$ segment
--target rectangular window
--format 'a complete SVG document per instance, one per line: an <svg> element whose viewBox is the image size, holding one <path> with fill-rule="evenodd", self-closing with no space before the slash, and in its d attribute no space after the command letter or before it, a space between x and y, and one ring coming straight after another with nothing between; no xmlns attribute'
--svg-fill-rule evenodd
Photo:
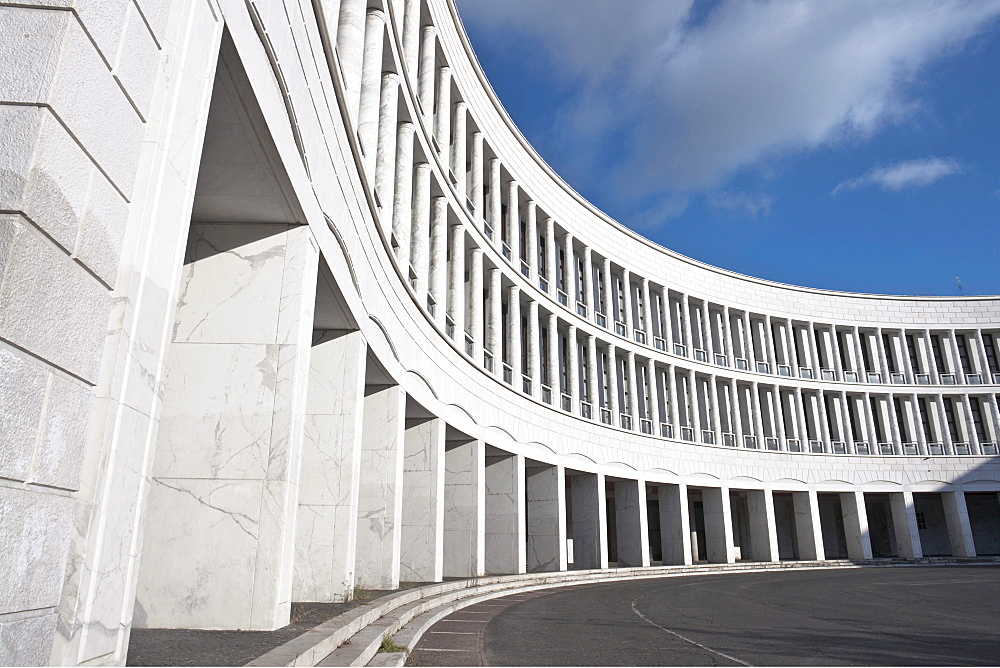
<svg viewBox="0 0 1000 668"><path fill-rule="evenodd" d="M919 530L926 530L927 528L926 516L924 512L919 512L919 510L916 514L916 518L917 526Z"/></svg>

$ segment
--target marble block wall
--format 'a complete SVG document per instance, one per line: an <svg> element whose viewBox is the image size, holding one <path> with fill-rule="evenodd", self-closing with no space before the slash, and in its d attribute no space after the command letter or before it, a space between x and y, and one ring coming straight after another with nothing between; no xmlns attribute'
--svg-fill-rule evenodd
<svg viewBox="0 0 1000 668"><path fill-rule="evenodd" d="M307 400L296 534L296 549L292 593L294 601L341 602L349 599L354 586L355 552L358 516L358 485L360 478L364 394L367 345L360 331L317 330L314 334L310 363L309 390Z"/></svg>
<svg viewBox="0 0 1000 668"><path fill-rule="evenodd" d="M664 565L688 565L692 563L690 531L690 522L687 510L688 504L687 485L682 483L674 485L657 485L659 504L662 558Z"/></svg>
<svg viewBox="0 0 1000 668"><path fill-rule="evenodd" d="M446 441L445 462L443 540L443 576L448 577L476 577L485 574L484 552L485 548L485 443L478 439L461 439Z"/></svg>
<svg viewBox="0 0 1000 668"><path fill-rule="evenodd" d="M890 502L893 526L899 556L903 558L919 558L923 556L912 491L897 493L890 493Z"/></svg>
<svg viewBox="0 0 1000 668"><path fill-rule="evenodd" d="M445 422L439 418L416 418L407 420L404 441L403 488L407 497L402 509L402 527L400 565L400 579L409 582L428 582L441 581L443 577L445 454Z"/></svg>
<svg viewBox="0 0 1000 668"><path fill-rule="evenodd" d="M964 494L960 492L947 492L941 494L948 531L952 554L956 556L969 557L976 555L966 502Z"/></svg>
<svg viewBox="0 0 1000 668"><path fill-rule="evenodd" d="M581 569L607 568L608 563L605 479L603 474L573 474L570 479L570 494L574 563L574 568Z"/></svg>
<svg viewBox="0 0 1000 668"><path fill-rule="evenodd" d="M735 559L735 552L733 544L733 537L730 490L724 488L702 488L702 494L705 524L707 561L714 563L733 563Z"/></svg>
<svg viewBox="0 0 1000 668"><path fill-rule="evenodd" d="M145 540L136 605L136 624L149 627L273 629L289 623L294 534L318 262L318 251L309 228L282 224L192 224L165 384L163 408L150 488Z"/></svg>
<svg viewBox="0 0 1000 668"><path fill-rule="evenodd" d="M566 524L564 468L559 465L543 465L534 463L525 469L526 527L526 569L530 572L541 572L566 570Z"/></svg>
<svg viewBox="0 0 1000 668"><path fill-rule="evenodd" d="M633 480L619 480L614 483L617 545L618 563L620 567L632 567L649 566L650 560L647 527L647 512L645 482Z"/></svg>
<svg viewBox="0 0 1000 668"><path fill-rule="evenodd" d="M366 386L363 407L363 416L355 571L355 585L370 589L393 589L399 586L402 517L405 408L406 398L405 391L398 385Z"/></svg>
<svg viewBox="0 0 1000 668"><path fill-rule="evenodd" d="M525 487L523 454L488 455L486 456L485 477L485 539L486 571L490 574L509 574L524 573L526 564L524 535L525 517L524 491Z"/></svg>

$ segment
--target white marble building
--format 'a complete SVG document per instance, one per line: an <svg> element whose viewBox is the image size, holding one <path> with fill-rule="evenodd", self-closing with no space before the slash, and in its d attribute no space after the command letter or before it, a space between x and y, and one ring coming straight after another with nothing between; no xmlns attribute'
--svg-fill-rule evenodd
<svg viewBox="0 0 1000 668"><path fill-rule="evenodd" d="M708 266L652 244L596 210L553 173L512 125L481 72L450 0L17 0L0 10L0 664L123 664L131 627L273 629L288 624L291 601L340 601L359 587L382 589L452 576L633 565L1000 553L999 299L852 295L771 283Z"/></svg>

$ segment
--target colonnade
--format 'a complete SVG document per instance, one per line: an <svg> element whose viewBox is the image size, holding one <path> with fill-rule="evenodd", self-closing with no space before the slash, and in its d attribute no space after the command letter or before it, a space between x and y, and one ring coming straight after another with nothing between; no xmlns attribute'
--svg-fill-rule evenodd
<svg viewBox="0 0 1000 668"><path fill-rule="evenodd" d="M729 447L851 455L997 455L1000 420L996 386L1000 379L1000 327L961 329L917 321L905 326L866 325L795 317L727 303L643 275L554 219L519 181L483 132L453 73L426 7L416 0L365 9L365 0L342 0L337 42L350 111L357 105L359 146L387 243L414 298L463 355L518 391L573 415L647 435Z"/></svg>

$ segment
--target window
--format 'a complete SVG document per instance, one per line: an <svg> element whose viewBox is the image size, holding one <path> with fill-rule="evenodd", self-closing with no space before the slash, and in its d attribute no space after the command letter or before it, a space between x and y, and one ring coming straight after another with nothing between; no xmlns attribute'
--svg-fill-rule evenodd
<svg viewBox="0 0 1000 668"><path fill-rule="evenodd" d="M926 530L927 526L926 517L924 512L916 512L916 518L917 526L919 530Z"/></svg>

